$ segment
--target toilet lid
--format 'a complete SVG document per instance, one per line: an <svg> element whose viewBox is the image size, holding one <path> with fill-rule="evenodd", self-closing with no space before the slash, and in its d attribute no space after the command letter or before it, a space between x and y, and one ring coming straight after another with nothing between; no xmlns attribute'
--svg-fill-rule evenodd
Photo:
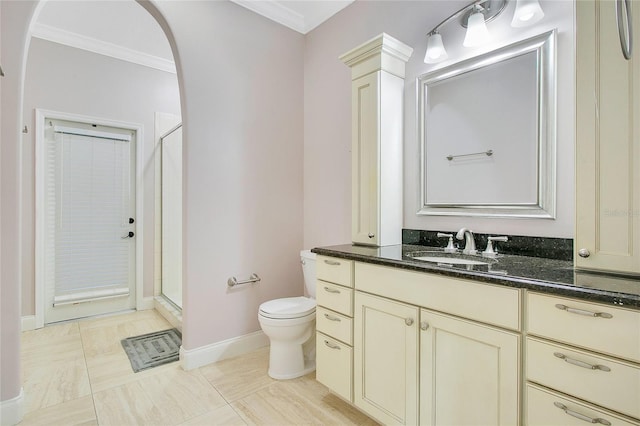
<svg viewBox="0 0 640 426"><path fill-rule="evenodd" d="M301 297L294 297L277 299L268 301L261 304L259 308L260 314L268 318L281 319L299 318L310 314L314 312L316 307L316 301L310 298L299 296Z"/></svg>

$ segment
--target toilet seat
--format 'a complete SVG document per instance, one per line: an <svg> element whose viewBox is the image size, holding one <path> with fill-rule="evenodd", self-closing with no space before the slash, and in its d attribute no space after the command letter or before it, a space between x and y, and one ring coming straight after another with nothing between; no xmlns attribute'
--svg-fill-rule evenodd
<svg viewBox="0 0 640 426"><path fill-rule="evenodd" d="M274 319L292 319L304 317L315 312L316 306L316 300L309 298L301 296L297 297L283 298L268 301L261 304L259 308L259 314L264 317Z"/></svg>

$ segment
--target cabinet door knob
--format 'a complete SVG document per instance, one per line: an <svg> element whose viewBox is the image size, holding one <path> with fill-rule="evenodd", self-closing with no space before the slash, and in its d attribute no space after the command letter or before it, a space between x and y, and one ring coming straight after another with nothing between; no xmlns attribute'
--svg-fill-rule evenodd
<svg viewBox="0 0 640 426"><path fill-rule="evenodd" d="M590 252L588 249L584 248L583 248L578 251L578 255L583 258L587 258L590 256Z"/></svg>
<svg viewBox="0 0 640 426"><path fill-rule="evenodd" d="M425 331L428 330L429 326L429 324L425 321L424 321L420 323L420 326L421 330Z"/></svg>
<svg viewBox="0 0 640 426"><path fill-rule="evenodd" d="M408 327L409 326L413 325L414 321L412 318L407 318L405 319L405 323Z"/></svg>
<svg viewBox="0 0 640 426"><path fill-rule="evenodd" d="M368 236L371 240L372 237L373 239L375 235L373 233L369 233Z"/></svg>

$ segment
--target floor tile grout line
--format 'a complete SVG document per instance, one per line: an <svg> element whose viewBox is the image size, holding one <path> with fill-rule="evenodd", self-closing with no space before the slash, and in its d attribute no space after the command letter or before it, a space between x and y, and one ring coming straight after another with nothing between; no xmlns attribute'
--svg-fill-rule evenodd
<svg viewBox="0 0 640 426"><path fill-rule="evenodd" d="M77 323L79 331L82 348L84 362L88 380L93 407L95 419L97 424L100 424L98 417L95 399L91 377L89 373L89 369L86 354L82 328L80 326L80 320L78 320Z"/></svg>

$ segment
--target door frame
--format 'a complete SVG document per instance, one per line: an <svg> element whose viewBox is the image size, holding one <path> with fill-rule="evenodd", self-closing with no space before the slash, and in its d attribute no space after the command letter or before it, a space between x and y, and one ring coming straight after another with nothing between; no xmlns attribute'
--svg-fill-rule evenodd
<svg viewBox="0 0 640 426"><path fill-rule="evenodd" d="M36 108L35 115L35 254L35 329L44 327L45 305L45 248L46 244L44 235L45 221L44 202L46 145L45 140L45 119L63 120L114 127L135 131L136 135L136 164L135 179L136 193L135 208L137 225L136 226L135 273L136 309L141 310L146 308L143 296L143 248L144 244L143 185L143 164L144 126L140 124L106 119L83 115L48 110Z"/></svg>

